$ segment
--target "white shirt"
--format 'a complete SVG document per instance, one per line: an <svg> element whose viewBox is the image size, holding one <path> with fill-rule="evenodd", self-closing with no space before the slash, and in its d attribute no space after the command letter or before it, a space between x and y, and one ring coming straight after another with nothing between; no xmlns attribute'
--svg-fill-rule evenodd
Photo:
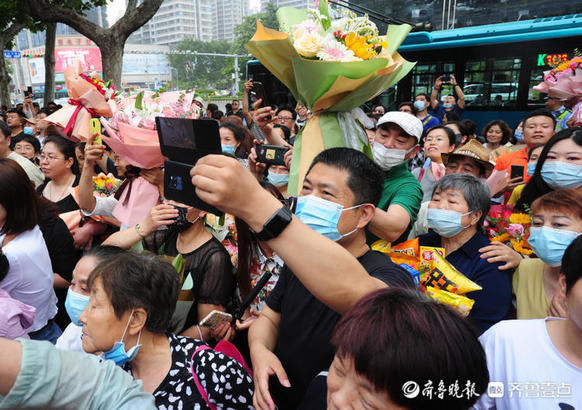
<svg viewBox="0 0 582 410"><path fill-rule="evenodd" d="M32 230L23 232L2 248L9 262L10 266L7 276L0 283L0 287L8 292L13 298L36 308L36 314L33 325L27 331L32 332L42 329L47 323L52 318L57 314L57 298L53 289L53 271L51 262L45 242L39 227L35 226ZM6 235L0 235L0 244L4 239Z"/></svg>
<svg viewBox="0 0 582 410"><path fill-rule="evenodd" d="M96 203L94 208L92 212L88 212L84 210L81 210L85 216L106 216L114 219L113 211L118 202L118 201L114 196L110 196L106 197L95 196Z"/></svg>
<svg viewBox="0 0 582 410"><path fill-rule="evenodd" d="M566 360L553 344L547 330L546 321L562 319L552 318L528 320L510 320L499 322L479 337L486 354L490 378L488 393L484 393L474 408L478 409L541 410L566 408L559 405L560 403L567 404L577 409L582 408L582 369L575 366ZM493 398L489 395L502 396Z"/></svg>
<svg viewBox="0 0 582 410"><path fill-rule="evenodd" d="M13 160L17 162L24 170L27 174L30 179L34 184L36 188L43 183L45 178L41 170L37 167L28 159L14 152L12 152L6 157Z"/></svg>
<svg viewBox="0 0 582 410"><path fill-rule="evenodd" d="M65 329L62 334L57 340L55 347L60 350L80 352L84 352L82 345L82 327L77 325L71 322Z"/></svg>

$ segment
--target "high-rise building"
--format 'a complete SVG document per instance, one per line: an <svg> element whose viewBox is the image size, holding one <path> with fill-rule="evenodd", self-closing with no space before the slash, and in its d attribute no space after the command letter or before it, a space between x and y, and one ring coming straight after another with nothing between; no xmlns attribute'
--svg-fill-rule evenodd
<svg viewBox="0 0 582 410"><path fill-rule="evenodd" d="M175 46L185 38L192 38L205 41L216 40L226 40L230 41L234 40L233 30L249 12L249 0L166 0L152 19L132 35L131 41L144 44L158 44Z"/></svg>
<svg viewBox="0 0 582 410"><path fill-rule="evenodd" d="M273 3L277 8L282 7L293 7L302 9L311 8L315 8L315 0L261 0L261 11L265 10L268 3Z"/></svg>

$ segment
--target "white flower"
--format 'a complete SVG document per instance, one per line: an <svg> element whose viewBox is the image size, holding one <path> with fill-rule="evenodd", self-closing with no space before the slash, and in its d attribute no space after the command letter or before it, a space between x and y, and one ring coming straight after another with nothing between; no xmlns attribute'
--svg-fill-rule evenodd
<svg viewBox="0 0 582 410"><path fill-rule="evenodd" d="M336 40L332 36L328 36L325 40L320 51L316 55L320 60L327 61L337 61L342 62L359 61L363 60L354 55L353 51L350 50L341 43Z"/></svg>
<svg viewBox="0 0 582 410"><path fill-rule="evenodd" d="M304 57L309 58L315 57L317 53L321 50L323 44L323 40L321 36L314 32L305 32L302 36L298 37L294 37L293 45L297 52Z"/></svg>
<svg viewBox="0 0 582 410"><path fill-rule="evenodd" d="M292 38L295 39L299 38L309 33L319 33L320 26L313 20L308 19L299 24L293 26L292 31Z"/></svg>

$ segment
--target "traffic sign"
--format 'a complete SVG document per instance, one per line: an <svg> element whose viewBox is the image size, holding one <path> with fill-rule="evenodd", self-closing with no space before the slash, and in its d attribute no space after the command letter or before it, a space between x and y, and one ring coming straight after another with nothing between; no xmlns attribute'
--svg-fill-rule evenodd
<svg viewBox="0 0 582 410"><path fill-rule="evenodd" d="M21 59L21 52L19 51L13 51L5 50L4 53L4 58L9 59Z"/></svg>

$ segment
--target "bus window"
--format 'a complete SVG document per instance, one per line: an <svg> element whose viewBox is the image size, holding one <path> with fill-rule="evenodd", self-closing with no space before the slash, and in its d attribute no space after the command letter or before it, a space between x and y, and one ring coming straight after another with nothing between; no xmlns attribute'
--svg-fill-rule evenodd
<svg viewBox="0 0 582 410"><path fill-rule="evenodd" d="M546 95L534 90L533 87L538 85L543 81L544 71L543 69L535 69L531 71L530 76L528 96L528 108L531 109L544 107L545 103L544 98Z"/></svg>
<svg viewBox="0 0 582 410"><path fill-rule="evenodd" d="M516 105L519 80L519 72L521 64L521 59L513 58L507 59L492 59L473 61L467 61L465 65L464 82L464 91L466 104L470 107L510 107Z"/></svg>
<svg viewBox="0 0 582 410"><path fill-rule="evenodd" d="M433 88L436 77L436 71L437 69L436 64L417 64L413 70L412 77L412 98L417 95L421 93L425 93L428 95L430 95Z"/></svg>

